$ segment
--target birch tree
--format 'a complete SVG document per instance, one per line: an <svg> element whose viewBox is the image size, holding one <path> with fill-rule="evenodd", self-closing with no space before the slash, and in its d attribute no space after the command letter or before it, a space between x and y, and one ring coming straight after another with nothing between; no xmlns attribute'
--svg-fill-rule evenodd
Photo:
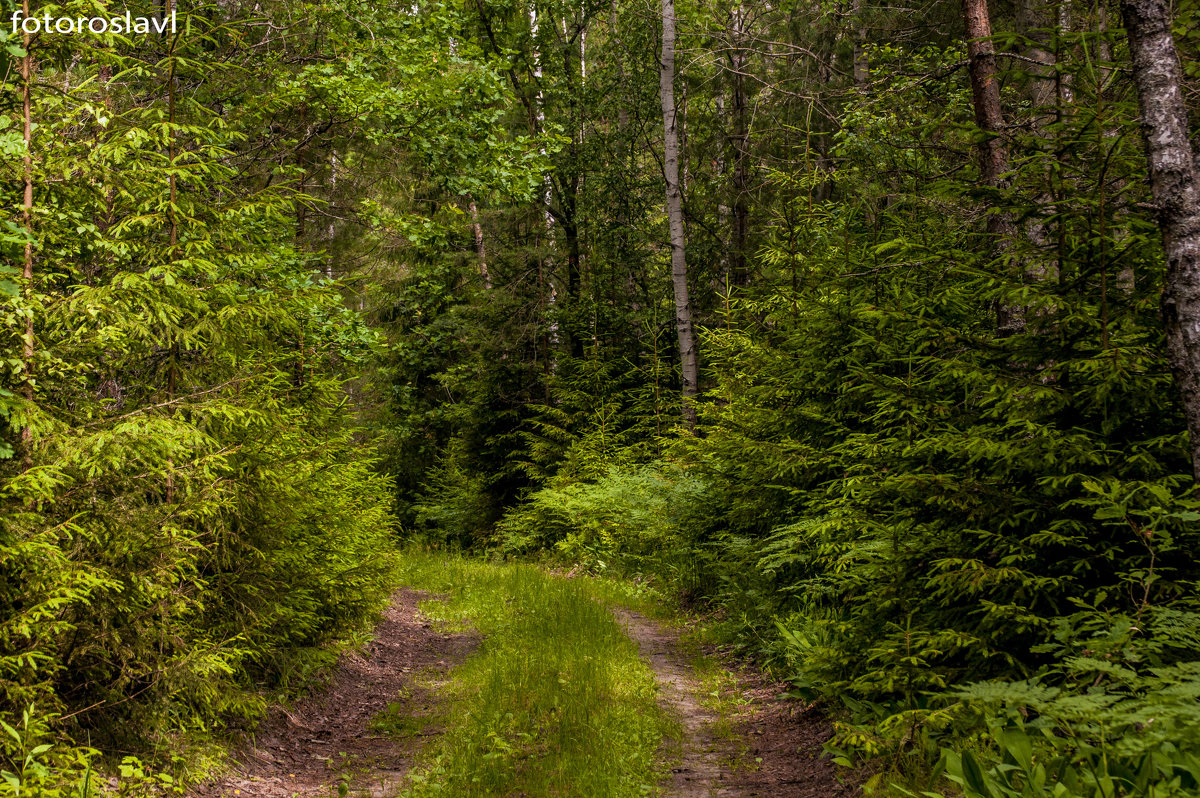
<svg viewBox="0 0 1200 798"><path fill-rule="evenodd" d="M660 92L664 129L664 158L663 167L670 240L672 281L676 316L676 326L681 363L683 414L688 427L694 427L696 418L694 399L698 391L698 354L691 309L687 276L686 249L679 170L680 151L674 88L676 31L676 17L674 0L662 0L662 48L660 64Z"/></svg>
<svg viewBox="0 0 1200 798"><path fill-rule="evenodd" d="M1200 482L1200 166L1189 140L1189 125L1181 87L1182 79L1179 57L1171 34L1171 6L1168 0L1122 0L1121 7L1128 37L1155 210L1164 245L1167 267L1161 303L1162 320L1167 338L1168 357L1180 391L1190 439L1194 475Z"/></svg>

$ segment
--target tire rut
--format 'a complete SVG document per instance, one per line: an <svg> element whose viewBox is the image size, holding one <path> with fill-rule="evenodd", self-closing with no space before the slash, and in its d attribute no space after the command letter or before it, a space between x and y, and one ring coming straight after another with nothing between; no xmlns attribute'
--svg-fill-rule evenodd
<svg viewBox="0 0 1200 798"><path fill-rule="evenodd" d="M472 634L442 634L420 615L417 604L433 595L403 588L394 595L375 631L376 637L361 653L345 654L327 688L297 702L293 708L275 707L233 757L233 766L223 777L200 784L187 793L192 798L304 798L342 794L338 784L351 795L384 798L397 792L425 738L437 733L437 727L413 724L412 732L403 740L371 728L373 720L391 707L396 718L430 719L436 717L440 688L445 684L447 671L465 659L480 641Z"/></svg>
<svg viewBox="0 0 1200 798"><path fill-rule="evenodd" d="M716 733L719 716L699 699L700 684L681 649L679 634L635 612L616 608L616 615L654 672L661 688L659 703L680 720L684 735L678 761L663 788L665 798L750 798L763 795L775 798L844 798L858 793L852 785L839 783L833 763L821 758L822 744L832 735L829 723L815 708L781 697L787 686L772 682L750 667L730 669L737 679L739 692L747 702L733 718L733 735Z"/></svg>

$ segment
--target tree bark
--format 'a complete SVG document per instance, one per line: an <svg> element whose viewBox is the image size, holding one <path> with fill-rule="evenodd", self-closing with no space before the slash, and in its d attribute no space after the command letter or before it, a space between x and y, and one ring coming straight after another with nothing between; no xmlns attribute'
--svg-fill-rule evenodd
<svg viewBox="0 0 1200 798"><path fill-rule="evenodd" d="M854 29L852 52L852 61L853 79L856 90L865 90L869 81L869 62L865 47L867 35L866 27L863 22L862 0L852 0L851 7L851 12Z"/></svg>
<svg viewBox="0 0 1200 798"><path fill-rule="evenodd" d="M20 61L20 73L22 81L22 123L24 148L23 161L23 183L22 222L28 236L23 253L23 279L27 296L32 298L34 253L32 212L34 195L32 147L32 88L33 68L32 43L30 34L23 33L23 47L25 54ZM34 340L34 322L32 309L26 320L23 345L23 363L22 396L29 405L26 412L31 414L34 394L33 372L35 351ZM32 467L33 430L26 422L21 431L23 465L25 469ZM29 0L24 0L22 5L24 17L29 18L30 8Z"/></svg>
<svg viewBox="0 0 1200 798"><path fill-rule="evenodd" d="M1171 34L1171 8L1169 0L1122 0L1121 8L1128 37L1143 134L1147 152L1151 189L1164 246L1167 267L1161 303L1169 360L1179 388L1188 429L1195 479L1200 483L1200 170L1189 140L1189 125L1181 88L1182 80L1179 58Z"/></svg>
<svg viewBox="0 0 1200 798"><path fill-rule="evenodd" d="M1045 141L1046 148L1060 154L1063 148L1054 143L1056 133L1052 123L1061 120L1066 108L1063 102L1064 76L1058 61L1057 49L1060 37L1067 30L1058 27L1058 23L1066 14L1067 6L1059 0L1021 0L1016 10L1017 30L1026 40L1021 49L1025 59L1025 94L1031 105L1032 117L1029 122L1034 135ZM1032 198L1039 211L1025 220L1022 226L1024 235L1035 250L1025 265L1025 275L1038 282L1053 280L1059 273L1060 265L1057 260L1050 262L1049 255L1055 243L1046 221L1053 214L1052 173L1047 162L1044 187Z"/></svg>
<svg viewBox="0 0 1200 798"><path fill-rule="evenodd" d="M338 167L337 148L333 145L330 152L330 170L328 206L330 214L326 229L325 275L328 280L333 280L333 259L332 252L336 231L335 221L337 198Z"/></svg>
<svg viewBox="0 0 1200 798"><path fill-rule="evenodd" d="M1008 171L1007 154L998 138L1003 122L1001 110L994 46L990 40L992 33L988 8L986 0L964 0L963 10L966 31L970 78L976 122L980 129L989 134L979 142L982 178L988 186L999 186L1002 175Z"/></svg>
<svg viewBox="0 0 1200 798"><path fill-rule="evenodd" d="M997 189L1004 188L1009 167L1007 153L999 137L1003 125L994 46L990 40L992 33L987 0L964 0L963 7L968 55L968 65L976 123L984 134L979 143L981 179L985 185ZM987 229L997 255L1004 257L1010 251L1017 231L1015 223L1007 212L995 212L988 215ZM1010 335L1025 328L1024 308L1002 305L998 310L998 329L1001 335Z"/></svg>
<svg viewBox="0 0 1200 798"><path fill-rule="evenodd" d="M475 200L471 198L468 205L471 218L475 245L481 277L485 288L489 290L492 286L488 268L484 234Z"/></svg>
<svg viewBox="0 0 1200 798"><path fill-rule="evenodd" d="M620 30L618 13L617 0L611 0L609 21L614 44L613 55L618 82L619 86L626 86L624 66L624 46L620 36ZM618 130L623 131L629 126L629 111L624 101L618 106Z"/></svg>
<svg viewBox="0 0 1200 798"><path fill-rule="evenodd" d="M545 126L544 94L542 88L543 67L539 41L539 16L536 2L530 2L528 7L532 52L534 84L536 91L531 109L533 117L532 132L538 135ZM545 297L544 312L547 317L557 304L557 292L554 282L554 256L550 255L539 255L538 263L541 296ZM547 249L552 253L555 243L555 232L553 210L553 185L550 171L545 171L542 176L541 202ZM552 320L548 323L544 346L547 374L557 372L557 351L559 342L558 321ZM546 156L546 148L538 147L542 156ZM549 396L548 384L546 390Z"/></svg>
<svg viewBox="0 0 1200 798"><path fill-rule="evenodd" d="M749 283L748 252L749 222L749 136L748 103L745 74L748 62L745 48L747 11L740 3L733 11L731 59L732 75L732 139L734 154L734 165L732 178L733 214L731 235L732 261L732 277L735 285L744 286Z"/></svg>
<svg viewBox="0 0 1200 798"><path fill-rule="evenodd" d="M1032 105L1032 110L1037 118L1052 118L1057 86L1056 75L1057 71L1055 54L1050 51L1047 32L1056 26L1051 14L1058 9L1048 4L1047 0L1020 0L1016 9L1017 29L1027 40L1021 48L1021 53L1029 60L1025 67L1029 79L1024 91Z"/></svg>
<svg viewBox="0 0 1200 798"><path fill-rule="evenodd" d="M694 428L696 421L695 397L698 391L698 354L688 290L685 241L679 171L680 152L674 89L676 22L674 0L662 0L662 50L660 66L660 96L664 126L664 177L670 238L672 277L676 316L676 326L681 362L683 419L689 428Z"/></svg>

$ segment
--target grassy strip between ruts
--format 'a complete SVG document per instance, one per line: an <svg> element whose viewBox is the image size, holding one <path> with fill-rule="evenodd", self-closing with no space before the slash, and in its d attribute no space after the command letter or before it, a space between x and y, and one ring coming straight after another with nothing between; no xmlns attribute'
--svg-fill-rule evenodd
<svg viewBox="0 0 1200 798"><path fill-rule="evenodd" d="M484 563L452 556L412 552L404 556L403 580L412 587L450 596L447 601L429 601L421 606L424 614L445 630L473 629L485 637L474 656L453 671L446 691L444 728L411 772L405 798L444 795L462 798L509 795L607 797L655 795L663 775L663 740L678 739L680 727L657 706L655 678L609 610L595 599L590 579L562 579L529 565Z"/></svg>

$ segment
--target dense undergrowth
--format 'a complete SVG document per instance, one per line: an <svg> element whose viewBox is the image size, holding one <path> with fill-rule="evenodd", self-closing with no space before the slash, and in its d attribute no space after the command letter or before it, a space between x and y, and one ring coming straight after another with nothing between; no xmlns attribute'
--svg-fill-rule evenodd
<svg viewBox="0 0 1200 798"><path fill-rule="evenodd" d="M866 789L937 795L947 779L968 795L1191 795L1200 787L1200 623L1197 506L1154 328L1151 303L1133 293L1114 301L1114 333L1105 347L1089 317L1070 312L1071 296L1048 296L1044 326L987 347L973 347L983 323L979 276L965 272L957 291L941 272L938 295L908 294L910 277L892 284L893 302L881 305L879 285L839 284L800 310L784 298L743 306L755 324L713 332L707 340L716 383L696 434L660 442L666 459L626 449L631 465L604 466L612 457L580 433L569 463L591 463L590 470L566 468L504 517L489 542L498 552L520 555L543 551L590 567L654 575L678 594L719 612L726 633L793 682L798 696L824 700L841 720L828 749L839 763L877 770Z"/></svg>
<svg viewBox="0 0 1200 798"><path fill-rule="evenodd" d="M68 0L60 3L0 3L6 20L0 39L0 428L0 796L171 792L217 763L229 732L250 728L268 703L308 688L347 646L360 644L395 582L394 478L384 467L371 417L384 402L371 365L391 345L361 312L379 277L364 285L360 266L386 262L390 254L359 258L354 245L394 253L403 239L442 249L461 212L408 200L436 190L486 200L528 194L552 141L505 133L496 124L509 106L501 68L463 33L464 9L456 4L368 8L352 2L109 3ZM154 31L118 29L115 18L162 22Z"/></svg>
<svg viewBox="0 0 1200 798"><path fill-rule="evenodd" d="M948 367L936 358L906 359L904 380L859 377L831 352L809 352L788 342L813 340L808 330L787 338L787 316L773 316L774 348L726 336L729 370L756 377L726 383L725 402L711 407L704 435L671 442L672 460L610 470L598 478L543 488L503 519L492 545L514 554L543 550L593 568L653 574L679 593L720 611L726 633L794 682L798 696L824 699L844 718L828 748L838 761L851 766L866 756L881 773L867 785L936 791L942 773L970 795L1193 795L1200 724L1200 614L1196 599L1196 505L1189 492L1185 458L1151 424L1160 417L1153 373L1140 385L1124 371L1120 385L1084 379L1098 364L1059 362L1060 380L1084 395L1100 390L1127 425L1151 440L1114 441L1112 434L1088 436L1076 415L1069 430L1056 423L1057 405L1035 414L1028 401L991 415L986 398L970 415L939 412L940 390L921 403L913 388ZM790 368L774 382L763 379L762 362L784 357ZM882 335L925 332L894 318ZM876 334L884 324L873 307L862 328ZM983 383L980 364L950 364ZM874 335L848 348L857 355L881 342Z"/></svg>
<svg viewBox="0 0 1200 798"><path fill-rule="evenodd" d="M699 520L719 514L729 498L678 467L662 465L612 473L594 482L544 490L504 520L500 548L528 552L531 542L551 547L556 556L600 572L651 574L670 590L718 611L720 632L794 682L797 696L825 700L841 719L828 750L841 764L854 765L866 758L879 773L867 788L936 794L940 776L953 780L967 795L1189 795L1196 789L1198 709L1197 614L1192 583L1172 580L1189 554L1174 548L1189 539L1168 525L1190 519L1190 503L1160 496L1166 531L1151 530L1141 572L1117 574L1084 598L1052 593L1054 575L987 562L987 554L953 572L973 582L958 595L941 588L937 566L896 562L898 549L863 538L862 527L825 522L819 536L805 537L817 525L794 521L757 540L720 533ZM1096 540L1107 519L1130 522L1111 508L1096 511L1095 550L1075 553L1082 561L1113 544ZM995 583L1009 579L1039 583L1043 590L1020 589L1004 604ZM1022 625L993 623L988 611L1015 614L1021 601ZM679 502L679 495L708 500L699 507ZM834 551L805 556L818 542ZM1045 600L1050 610L1028 606Z"/></svg>
<svg viewBox="0 0 1200 798"><path fill-rule="evenodd" d="M870 50L870 81L829 99L840 103L835 125L798 120L799 154L762 132L751 277L701 272L719 285L703 315L704 388L695 429L673 426L664 405L660 339L662 300L626 312L599 265L589 294L551 317L565 341L543 373L544 397L488 390L515 375L516 364L497 361L486 335L462 350L470 368L422 367L444 386L476 381L451 418L431 428L442 448L403 509L421 533L509 556L552 556L590 568L649 575L683 598L718 613L728 635L793 682L797 696L825 701L839 721L828 751L839 763L867 768L867 791L982 796L1183 796L1200 792L1200 518L1179 396L1168 367L1158 307L1164 272L1161 244L1149 209L1132 87L1117 77L1124 41L1106 28L1066 31L1060 25L1003 38L1011 53L1055 51L1053 74L1006 66L1003 100L1012 121L1000 135L975 128L968 83L950 76L965 63L957 46L878 45ZM702 184L689 196L694 252L706 258L703 198L713 197L708 219L722 231L725 195ZM967 153L996 134L1009 162L1001 182L984 186ZM450 307L430 325L402 328L404 336L444 324L473 342L463 307ZM640 254L653 274L652 249L611 251L600 235L589 254L606 266ZM608 231L626 196L597 193L595 229ZM1179 33L1183 60L1194 67L1194 33ZM1013 225L1002 241L988 234L999 216ZM737 255L716 240L714 262Z"/></svg>
<svg viewBox="0 0 1200 798"><path fill-rule="evenodd" d="M479 513L499 492L452 446L423 504L429 531L519 557L544 552L588 567L654 575L686 599L720 612L729 635L794 682L797 695L826 701L840 718L828 749L838 762L874 770L865 789L914 794L1102 796L1189 795L1200 789L1200 560L1200 520L1181 417L1156 313L1163 266L1153 226L1135 207L1141 155L1129 140L1093 138L1095 117L1064 117L1053 129L1057 154L1041 139L1022 140L1013 186L991 200L1005 212L1056 233L1017 239L1003 259L977 246L969 185L933 178L953 168L954 120L967 116L962 90L920 88L901 75L889 78L896 93L870 99L870 114L851 111L831 153L839 160L836 202L803 198L781 211L758 256L764 282L739 291L703 339L710 384L695 432L657 435L647 427L655 409L636 372L622 373L598 346L556 363L554 404L533 407L507 467L522 467L532 483L492 527ZM1043 168L1053 160L1078 164L1068 195ZM1021 307L1021 327L996 335L996 309ZM1128 101L1103 106L1114 127L1132 124ZM1013 280L1008 257L1051 279ZM917 150L924 136L940 136L946 155ZM1106 174L1088 170L1096 146L1104 152ZM1029 198L1043 190L1060 199L1053 210ZM903 111L913 124L898 133L889 122L913 99ZM804 175L777 175L781 186L803 186ZM896 195L883 208L874 201L883 184ZM862 164L896 164L884 177Z"/></svg>
<svg viewBox="0 0 1200 798"><path fill-rule="evenodd" d="M358 41L357 29L330 9L309 17L276 3L274 28L241 3L181 8L168 36L0 33L0 167L7 217L0 222L0 733L0 795L42 796L169 792L215 763L227 732L251 726L270 702L308 687L346 647L360 643L394 585L395 520L389 509L392 486L363 422L359 375L381 339L346 302L325 224L315 237L304 218L328 200L305 193L314 162L302 154L321 117L322 133L386 148L406 91L442 92L455 79L482 90L496 82L489 71L465 65L447 78L427 49L446 46L431 15L414 35L412 20L386 18L388 48ZM107 14L102 3L70 2L37 9L58 18ZM403 137L449 135L440 120L408 120ZM436 76L436 88L388 79L391 69ZM480 117L453 115L456 139ZM328 53L294 60L292 46L316 53L318 40ZM161 6L129 3L131 15L158 13ZM492 118L485 98L469 108ZM273 34L290 24L287 45Z"/></svg>

